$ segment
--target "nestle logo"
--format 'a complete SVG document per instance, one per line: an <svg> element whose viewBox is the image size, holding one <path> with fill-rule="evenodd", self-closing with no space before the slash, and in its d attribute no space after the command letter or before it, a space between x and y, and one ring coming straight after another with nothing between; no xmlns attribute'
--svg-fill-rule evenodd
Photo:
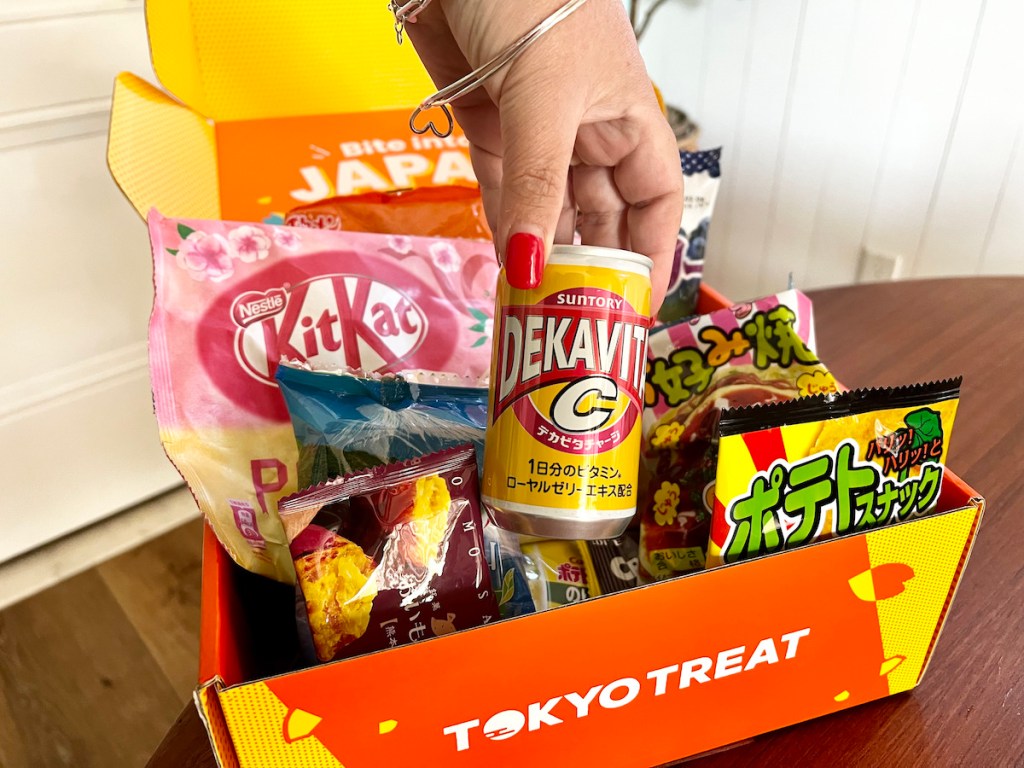
<svg viewBox="0 0 1024 768"><path fill-rule="evenodd" d="M244 328L253 323L279 313L286 307L286 294L282 289L276 288L265 293L255 292L249 292L239 295L232 305L231 314L236 324Z"/></svg>

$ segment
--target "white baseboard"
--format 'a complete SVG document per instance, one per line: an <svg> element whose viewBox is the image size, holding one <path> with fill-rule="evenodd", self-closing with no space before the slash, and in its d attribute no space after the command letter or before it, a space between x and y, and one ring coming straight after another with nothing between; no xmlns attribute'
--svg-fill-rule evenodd
<svg viewBox="0 0 1024 768"><path fill-rule="evenodd" d="M199 517L199 511L189 492L182 487L0 565L0 610L161 535L186 522Z"/></svg>
<svg viewBox="0 0 1024 768"><path fill-rule="evenodd" d="M181 479L161 449L153 410L144 343L138 344L0 389L0 486L5 490L0 502L0 564L180 485Z"/></svg>
<svg viewBox="0 0 1024 768"><path fill-rule="evenodd" d="M140 10L143 4L141 0L34 0L30 3L26 3L22 0L9 0L5 2L0 1L0 24L22 23L87 14L114 13Z"/></svg>
<svg viewBox="0 0 1024 768"><path fill-rule="evenodd" d="M111 98L107 97L92 99L11 113L0 114L0 151L36 144L106 133L109 127Z"/></svg>

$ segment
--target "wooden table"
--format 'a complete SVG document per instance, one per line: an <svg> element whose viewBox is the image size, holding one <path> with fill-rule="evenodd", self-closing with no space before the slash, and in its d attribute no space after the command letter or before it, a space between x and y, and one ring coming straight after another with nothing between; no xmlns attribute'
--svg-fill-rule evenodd
<svg viewBox="0 0 1024 768"><path fill-rule="evenodd" d="M815 300L819 355L847 387L884 386L964 375L962 398L950 445L949 465L987 499L988 506L974 551L923 684L913 691L759 737L752 742L686 764L695 768L797 766L1024 766L1024 278L959 278L855 286L808 292ZM184 768L216 765L190 702L149 764L151 768Z"/></svg>

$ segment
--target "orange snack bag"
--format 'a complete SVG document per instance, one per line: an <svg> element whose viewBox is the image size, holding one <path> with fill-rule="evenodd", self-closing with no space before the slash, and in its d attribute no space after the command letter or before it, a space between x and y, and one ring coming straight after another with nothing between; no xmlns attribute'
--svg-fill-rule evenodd
<svg viewBox="0 0 1024 768"><path fill-rule="evenodd" d="M491 240L491 234L486 218L479 188L475 186L450 185L383 192L373 192L351 196L330 198L295 208L287 214L285 222L288 226L376 233Z"/></svg>

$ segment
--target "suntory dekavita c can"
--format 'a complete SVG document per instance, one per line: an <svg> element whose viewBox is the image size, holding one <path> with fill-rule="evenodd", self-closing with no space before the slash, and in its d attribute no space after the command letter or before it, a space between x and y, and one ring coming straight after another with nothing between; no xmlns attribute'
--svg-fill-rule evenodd
<svg viewBox="0 0 1024 768"><path fill-rule="evenodd" d="M539 288L523 290L510 287L502 269L498 279L482 493L483 501L497 525L519 533L551 538L601 539L619 536L635 514L651 289L651 259L634 253L610 248L557 245L552 249Z"/></svg>

